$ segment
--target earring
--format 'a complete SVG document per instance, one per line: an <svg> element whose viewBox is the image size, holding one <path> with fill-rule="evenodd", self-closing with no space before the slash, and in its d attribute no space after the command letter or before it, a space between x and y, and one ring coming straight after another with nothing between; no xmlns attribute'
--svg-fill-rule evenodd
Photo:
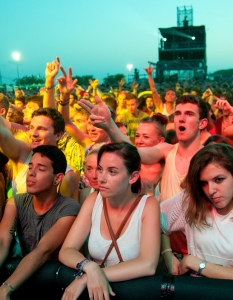
<svg viewBox="0 0 233 300"><path fill-rule="evenodd" d="M55 181L54 179L53 185L57 185L56 179Z"/></svg>

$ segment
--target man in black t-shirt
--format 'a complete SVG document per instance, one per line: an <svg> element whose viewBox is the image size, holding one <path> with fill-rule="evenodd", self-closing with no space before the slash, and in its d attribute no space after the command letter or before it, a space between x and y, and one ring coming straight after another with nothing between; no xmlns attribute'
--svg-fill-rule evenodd
<svg viewBox="0 0 233 300"><path fill-rule="evenodd" d="M49 259L54 259L80 209L80 205L73 199L62 196L57 193L57 185L63 180L66 167L66 159L63 153L56 146L46 145L41 145L33 150L33 155L29 164L29 168L26 181L27 187L27 193L16 195L8 200L0 226L0 266L2 266L8 255L10 247L16 231L18 232L19 239L24 257L14 272L3 284L0 288L0 299L9 299L10 294L28 279Z"/></svg>

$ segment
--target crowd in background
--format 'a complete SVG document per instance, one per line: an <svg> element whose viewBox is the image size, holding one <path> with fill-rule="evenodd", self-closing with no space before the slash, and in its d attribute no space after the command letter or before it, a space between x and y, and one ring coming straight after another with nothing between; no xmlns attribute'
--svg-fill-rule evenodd
<svg viewBox="0 0 233 300"><path fill-rule="evenodd" d="M221 142L218 150L227 161L232 159L229 153L233 144L233 82L229 81L217 82L186 79L179 82L169 82L155 83L153 76L153 67L149 66L145 68L149 81L134 81L129 84L122 77L117 86L109 87L99 84L99 79L89 80L88 86L79 86L77 80L72 80L72 68L65 72L57 57L56 61L47 64L45 72L45 86L37 92L15 88L14 92L0 93L0 144L1 148L0 167L1 219L4 214L6 199L27 192L31 183L25 179L35 163L35 155L37 147L43 145L57 146L64 154L68 163L64 176L57 176L51 184L56 186L53 192L76 200L83 208L76 220L60 252L60 261L70 267L76 268L75 262L80 261L77 267L86 274L83 286L79 286L76 280L66 291L62 299L67 299L73 290L73 286L77 285L76 297L86 287L90 288L90 278L95 281L97 277L106 280L99 268L78 251L90 232L96 215L100 218L95 224L100 224L101 214L100 205L107 205L115 232L118 224L116 212L122 217L121 212L131 209L129 204L139 197L140 193L145 194L138 212L138 218L147 221L134 225L142 231L142 238L135 237L138 245L122 243L120 247L123 252L136 252L126 258L121 266L116 266L119 255L106 259L108 268L104 269L109 281L126 280L154 274L156 267L158 272L164 272L164 265L158 263L160 248L159 201L163 215L161 219L162 237L161 248L168 271L173 274L184 274L190 269L200 274L205 267L208 259L209 265L203 272L205 276L217 278L233 278L227 272L219 273L219 269L212 266L215 262L207 246L203 248L208 254L198 248L193 249L191 244L196 242L197 231L204 226L208 225L203 207L195 204L195 197L190 173L194 176L199 189L203 191L196 195L209 207L210 193L205 186L212 180L208 177L211 172L216 173L218 158L211 145ZM112 177L118 172L118 168L109 166L114 161L122 172L122 178L112 185L109 194L104 184L107 180L104 174L108 171ZM233 191L228 197L226 207L220 207L213 201L213 208L221 215L228 215L232 208ZM92 245L91 252L100 265L102 260L97 248ZM97 245L102 236L97 239L93 231L90 237L93 244ZM106 239L112 239L105 225L101 225ZM200 150L206 159L206 164L201 166ZM221 265L227 268L232 265L221 258ZM77 229L85 226L80 237L76 237ZM116 202L117 194L122 195L121 202ZM215 250L213 256L225 255ZM60 68L63 74L55 81ZM215 212L211 212L207 217L215 218ZM41 191L35 191L34 202ZM226 174L222 171L218 184ZM226 164L218 166L229 171ZM190 233L190 227L195 229L195 233ZM4 284L13 291L11 284ZM172 232L178 230L179 234L175 236ZM103 241L100 247L107 247ZM200 170L195 174L195 166ZM195 216L191 210L197 211ZM203 172L209 167L209 172ZM145 268L139 268L142 263ZM176 216L172 213L179 211ZM205 265L202 269L203 258ZM110 288L110 294L114 295ZM185 205L181 206L182 200Z"/></svg>

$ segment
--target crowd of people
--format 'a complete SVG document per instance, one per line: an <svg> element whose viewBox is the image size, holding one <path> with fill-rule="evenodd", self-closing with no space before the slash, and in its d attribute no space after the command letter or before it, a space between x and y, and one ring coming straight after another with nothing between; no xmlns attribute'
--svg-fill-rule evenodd
<svg viewBox="0 0 233 300"><path fill-rule="evenodd" d="M233 279L231 248L233 244L230 227L233 210L233 91L230 85L207 86L201 82L190 88L187 80L172 86L165 84L156 85L153 78L153 69L150 65L144 69L148 75L148 88L144 90L135 81L130 89L125 87L124 79L120 80L118 89L102 90L98 80L90 80L88 88L80 87L76 79L72 80L72 68L65 71L58 58L45 65L45 86L35 95L26 96L25 91L16 89L14 96L0 93L0 219L0 277L2 281L0 288L0 299L10 299L10 295L22 285L48 260L58 260L63 264L76 270L75 278L65 290L62 300L77 299L84 289L88 289L90 299L106 299L115 295L110 283L153 275L160 272L166 274L200 276L225 279ZM7 260L12 257L22 257L20 263L11 276L5 277L1 271ZM60 70L61 76L57 77Z"/></svg>

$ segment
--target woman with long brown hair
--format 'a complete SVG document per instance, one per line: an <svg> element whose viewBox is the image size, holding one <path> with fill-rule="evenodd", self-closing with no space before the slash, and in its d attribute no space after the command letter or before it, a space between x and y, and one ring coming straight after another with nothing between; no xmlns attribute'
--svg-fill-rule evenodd
<svg viewBox="0 0 233 300"><path fill-rule="evenodd" d="M183 258L179 265L179 274L184 274L190 271L197 274L212 278L233 279L233 257L232 253L233 245L233 237L232 233L233 225L233 147L225 144L217 144L207 146L198 151L191 161L188 173L183 183L184 192L168 200L161 203L161 227L165 234L169 234L173 231L182 230L185 234L187 239L188 255ZM167 249L164 251L169 251L172 249Z"/></svg>
<svg viewBox="0 0 233 300"><path fill-rule="evenodd" d="M126 142L103 145L99 150L97 159L98 165L98 180L99 192L94 192L87 197L82 206L79 216L75 221L63 245L59 255L60 261L69 267L77 270L76 278L65 291L62 300L72 299L76 299L87 286L89 294L90 299L109 299L109 294L114 295L108 282L123 281L141 277L154 275L156 270L159 257L160 245L159 205L157 200L153 196L140 194L141 186L139 173L141 161L137 149L132 145ZM90 232L88 247L91 257L85 258L80 251L80 249L88 236Z"/></svg>

